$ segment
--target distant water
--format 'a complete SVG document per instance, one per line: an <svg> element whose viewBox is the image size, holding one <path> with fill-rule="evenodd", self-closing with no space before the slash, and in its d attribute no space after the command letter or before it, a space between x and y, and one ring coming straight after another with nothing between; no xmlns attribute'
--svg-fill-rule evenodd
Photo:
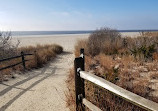
<svg viewBox="0 0 158 111"><path fill-rule="evenodd" d="M35 35L52 35L67 34L88 34L93 32L95 30L92 30L88 31L12 31L12 36L20 36ZM158 30L117 30L120 32L143 32L154 31L158 31Z"/></svg>

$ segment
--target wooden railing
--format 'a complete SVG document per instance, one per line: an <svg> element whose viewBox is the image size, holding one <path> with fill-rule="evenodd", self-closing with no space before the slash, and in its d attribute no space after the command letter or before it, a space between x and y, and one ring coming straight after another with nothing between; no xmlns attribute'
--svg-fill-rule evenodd
<svg viewBox="0 0 158 111"><path fill-rule="evenodd" d="M16 63L5 67L0 68L0 72L1 71L5 69L11 68L18 65L22 64L24 69L26 69L25 61L26 62L30 60L25 60L25 56L29 56L34 54L26 54L23 52L21 52L21 55L8 58L7 58L0 60L0 63L3 62L15 59L20 58L21 58L21 62Z"/></svg>
<svg viewBox="0 0 158 111"><path fill-rule="evenodd" d="M85 62L84 53L84 49L81 49L80 52L81 56L77 58L76 57L74 61L75 77L75 85L76 103L76 111L79 109L83 111L85 111L85 106L89 108L90 110L95 111L101 111L101 109L100 109L86 99L85 96L84 80L87 80L103 88L104 88L112 93L129 102L145 110L154 111L158 111L158 103L151 101L133 93L122 88L106 80L88 72L84 71L85 69Z"/></svg>

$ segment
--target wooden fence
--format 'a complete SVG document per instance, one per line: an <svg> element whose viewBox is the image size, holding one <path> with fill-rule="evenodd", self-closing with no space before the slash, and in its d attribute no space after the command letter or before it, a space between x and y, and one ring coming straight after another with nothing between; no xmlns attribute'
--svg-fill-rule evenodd
<svg viewBox="0 0 158 111"><path fill-rule="evenodd" d="M80 52L81 56L77 58L76 57L74 61L75 79L75 84L76 102L76 111L80 108L83 111L85 111L85 106L89 108L90 110L95 111L101 111L101 109L100 109L86 99L85 96L84 80L87 80L103 88L104 88L112 93L129 102L143 109L151 111L158 111L158 103L151 101L133 93L122 88L108 81L93 74L89 73L85 71L85 62L84 53L84 49L81 49Z"/></svg>
<svg viewBox="0 0 158 111"><path fill-rule="evenodd" d="M18 65L22 64L25 70L26 68L25 62L29 61L30 60L25 60L25 56L29 56L34 54L26 54L23 52L21 52L21 55L17 56L4 59L0 60L0 63L6 61L13 60L14 59L21 58L21 62L19 62L15 64L10 65L5 67L0 68L0 72L1 71L5 69L11 68Z"/></svg>

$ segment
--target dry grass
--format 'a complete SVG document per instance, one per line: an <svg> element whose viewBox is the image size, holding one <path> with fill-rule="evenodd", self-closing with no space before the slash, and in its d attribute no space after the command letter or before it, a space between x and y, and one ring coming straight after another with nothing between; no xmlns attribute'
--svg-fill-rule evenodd
<svg viewBox="0 0 158 111"><path fill-rule="evenodd" d="M140 32L140 36L149 37L158 37L158 32Z"/></svg>
<svg viewBox="0 0 158 111"><path fill-rule="evenodd" d="M140 36L136 38L129 38L131 37L124 38L120 38L118 35L118 38L113 38L113 34L111 34L111 38L107 37L107 33L105 34L103 30L91 34L88 40L81 40L76 44L75 49L75 56L78 57L80 48L85 48L85 57L86 71L90 71L96 75L116 84L123 88L139 95L145 98L153 101L158 102L158 96L153 94L153 92L158 90L152 89L152 84L157 84L150 81L155 81L158 77L157 70L158 72L158 62L157 64L158 56L158 45L157 47L158 39L158 33L156 32L149 33L149 32L144 33ZM139 108L120 98L101 88L87 81L85 83L86 98L94 104L100 108L105 111L119 111L124 110L131 111L135 110L144 111L143 109ZM72 68L67 82L70 93L67 97L67 102L69 107L71 107L71 111L74 111L75 106L74 81L74 73ZM111 32L110 30L105 28L106 32ZM111 31L117 35L116 31L113 30Z"/></svg>
<svg viewBox="0 0 158 111"><path fill-rule="evenodd" d="M70 111L74 111L76 107L75 104L75 82L74 77L75 79L74 75L75 77L74 73L74 69L72 67L69 71L69 76L66 82L68 87L68 93L66 93L66 95L67 107L69 107Z"/></svg>
<svg viewBox="0 0 158 111"><path fill-rule="evenodd" d="M25 60L29 60L30 61L26 62L26 68L29 70L34 68L38 68L43 66L45 64L51 60L57 56L55 55L62 53L63 49L61 46L54 44L52 45L40 45L34 46L22 47L17 49L17 54L18 52L19 56L22 50L25 54L29 54L30 53L34 55L29 56L25 56ZM1 76L1 80L2 78L2 74L3 76L6 75L10 75L12 71L13 72L18 71L23 71L23 66L21 65L17 65L19 66L16 66L12 68L7 69L0 72ZM1 63L0 68L11 65L11 64L15 64L19 62L21 62L21 58L17 58L19 59L14 59L9 61L3 62Z"/></svg>
<svg viewBox="0 0 158 111"><path fill-rule="evenodd" d="M107 28L102 28L100 29L95 31L89 36L88 41L88 53L93 56L98 55L100 53L105 52L109 54L112 53L118 53L114 50L118 50L114 48L118 48L122 46L119 45L122 45L118 42L118 38L120 40L119 38L121 37L120 33L116 30Z"/></svg>
<svg viewBox="0 0 158 111"><path fill-rule="evenodd" d="M119 56L126 55L130 55L132 54L135 58L137 60L147 61L150 60L157 59L158 49L158 37L157 32L147 33L147 32L142 34L142 35L135 38L125 37L127 38L121 38L120 33L115 30L106 28L104 29L105 28L98 30L91 34L87 41L87 49L88 49L87 53L92 56L95 56L101 54L99 53L103 53L107 55L121 55Z"/></svg>
<svg viewBox="0 0 158 111"><path fill-rule="evenodd" d="M128 110L130 111L134 108L142 111L144 111L139 108L135 106L134 106L120 98L112 94L106 90L93 84L90 82L86 81L85 84L86 98L94 104L100 108L104 111L108 110L109 111L113 111ZM113 59L108 56L107 57L103 56L104 55L99 55L99 57L96 57L94 61L94 58L90 58L86 56L85 58L86 62L86 70L90 69L89 70L89 71L93 70L93 74L94 73L98 76L106 79L114 83L118 82L119 81L115 79L116 77L116 72L115 74L113 68L114 65L116 65L112 63ZM66 96L67 98L67 104L71 111L74 111L75 109L75 100L74 77L74 69L71 69L67 82L70 94ZM145 88L139 86L136 87L137 84L135 84L135 85L131 87L136 88L134 92L140 91L139 88L140 87L140 88L143 93ZM106 63L102 62L102 66L100 63L97 63L98 58L99 58L102 56L101 60L108 60L108 62L111 62L107 65ZM122 84L126 84L125 82L129 81L127 79L125 80L120 80L125 83ZM130 76L125 72L123 73L126 74L127 74L126 77ZM111 65L111 69L107 66L109 65ZM119 72L117 73L118 75L119 73ZM119 75L118 77L120 77ZM96 65L97 64L99 65ZM127 90L127 87L126 88Z"/></svg>
<svg viewBox="0 0 158 111"><path fill-rule="evenodd" d="M87 39L81 39L83 40L78 40L76 45L75 45L75 51L74 52L76 57L80 55L80 53L81 52L77 51L76 50L81 50L79 49L84 48L85 52L86 52L85 55L88 55L87 51L88 53L88 43ZM80 45L79 46L79 44L80 44Z"/></svg>

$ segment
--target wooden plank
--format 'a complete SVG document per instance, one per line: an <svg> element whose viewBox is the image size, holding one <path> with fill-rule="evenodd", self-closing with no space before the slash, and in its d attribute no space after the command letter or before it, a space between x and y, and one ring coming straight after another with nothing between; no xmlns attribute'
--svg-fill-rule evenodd
<svg viewBox="0 0 158 111"><path fill-rule="evenodd" d="M90 109L92 111L103 111L100 109L96 106L90 102L86 99L84 98L82 101L84 105Z"/></svg>
<svg viewBox="0 0 158 111"><path fill-rule="evenodd" d="M0 62L2 62L14 59L22 57L20 56L22 55L18 56L7 58L0 60ZM29 56L34 54L24 54L24 56Z"/></svg>
<svg viewBox="0 0 158 111"><path fill-rule="evenodd" d="M24 62L20 62L6 67L1 68L0 71L1 71L5 69L11 68L15 66L23 63Z"/></svg>
<svg viewBox="0 0 158 111"><path fill-rule="evenodd" d="M24 54L24 56L30 56L35 54Z"/></svg>
<svg viewBox="0 0 158 111"><path fill-rule="evenodd" d="M5 69L11 68L18 65L23 63L24 62L21 62L8 66L1 68L0 71L4 70ZM32 59L28 60L25 60L25 62L30 61Z"/></svg>
<svg viewBox="0 0 158 111"><path fill-rule="evenodd" d="M2 62L13 59L18 58L22 57L20 56L22 55L18 56L7 58L0 60L0 62Z"/></svg>
<svg viewBox="0 0 158 111"><path fill-rule="evenodd" d="M131 92L124 89L106 80L95 75L84 71L80 71L80 77L87 80L91 81L92 83L96 83L95 84L104 88L116 95L131 103L135 104L135 105L140 107L146 110L154 111L158 111L158 103L156 103L147 99L144 98Z"/></svg>

